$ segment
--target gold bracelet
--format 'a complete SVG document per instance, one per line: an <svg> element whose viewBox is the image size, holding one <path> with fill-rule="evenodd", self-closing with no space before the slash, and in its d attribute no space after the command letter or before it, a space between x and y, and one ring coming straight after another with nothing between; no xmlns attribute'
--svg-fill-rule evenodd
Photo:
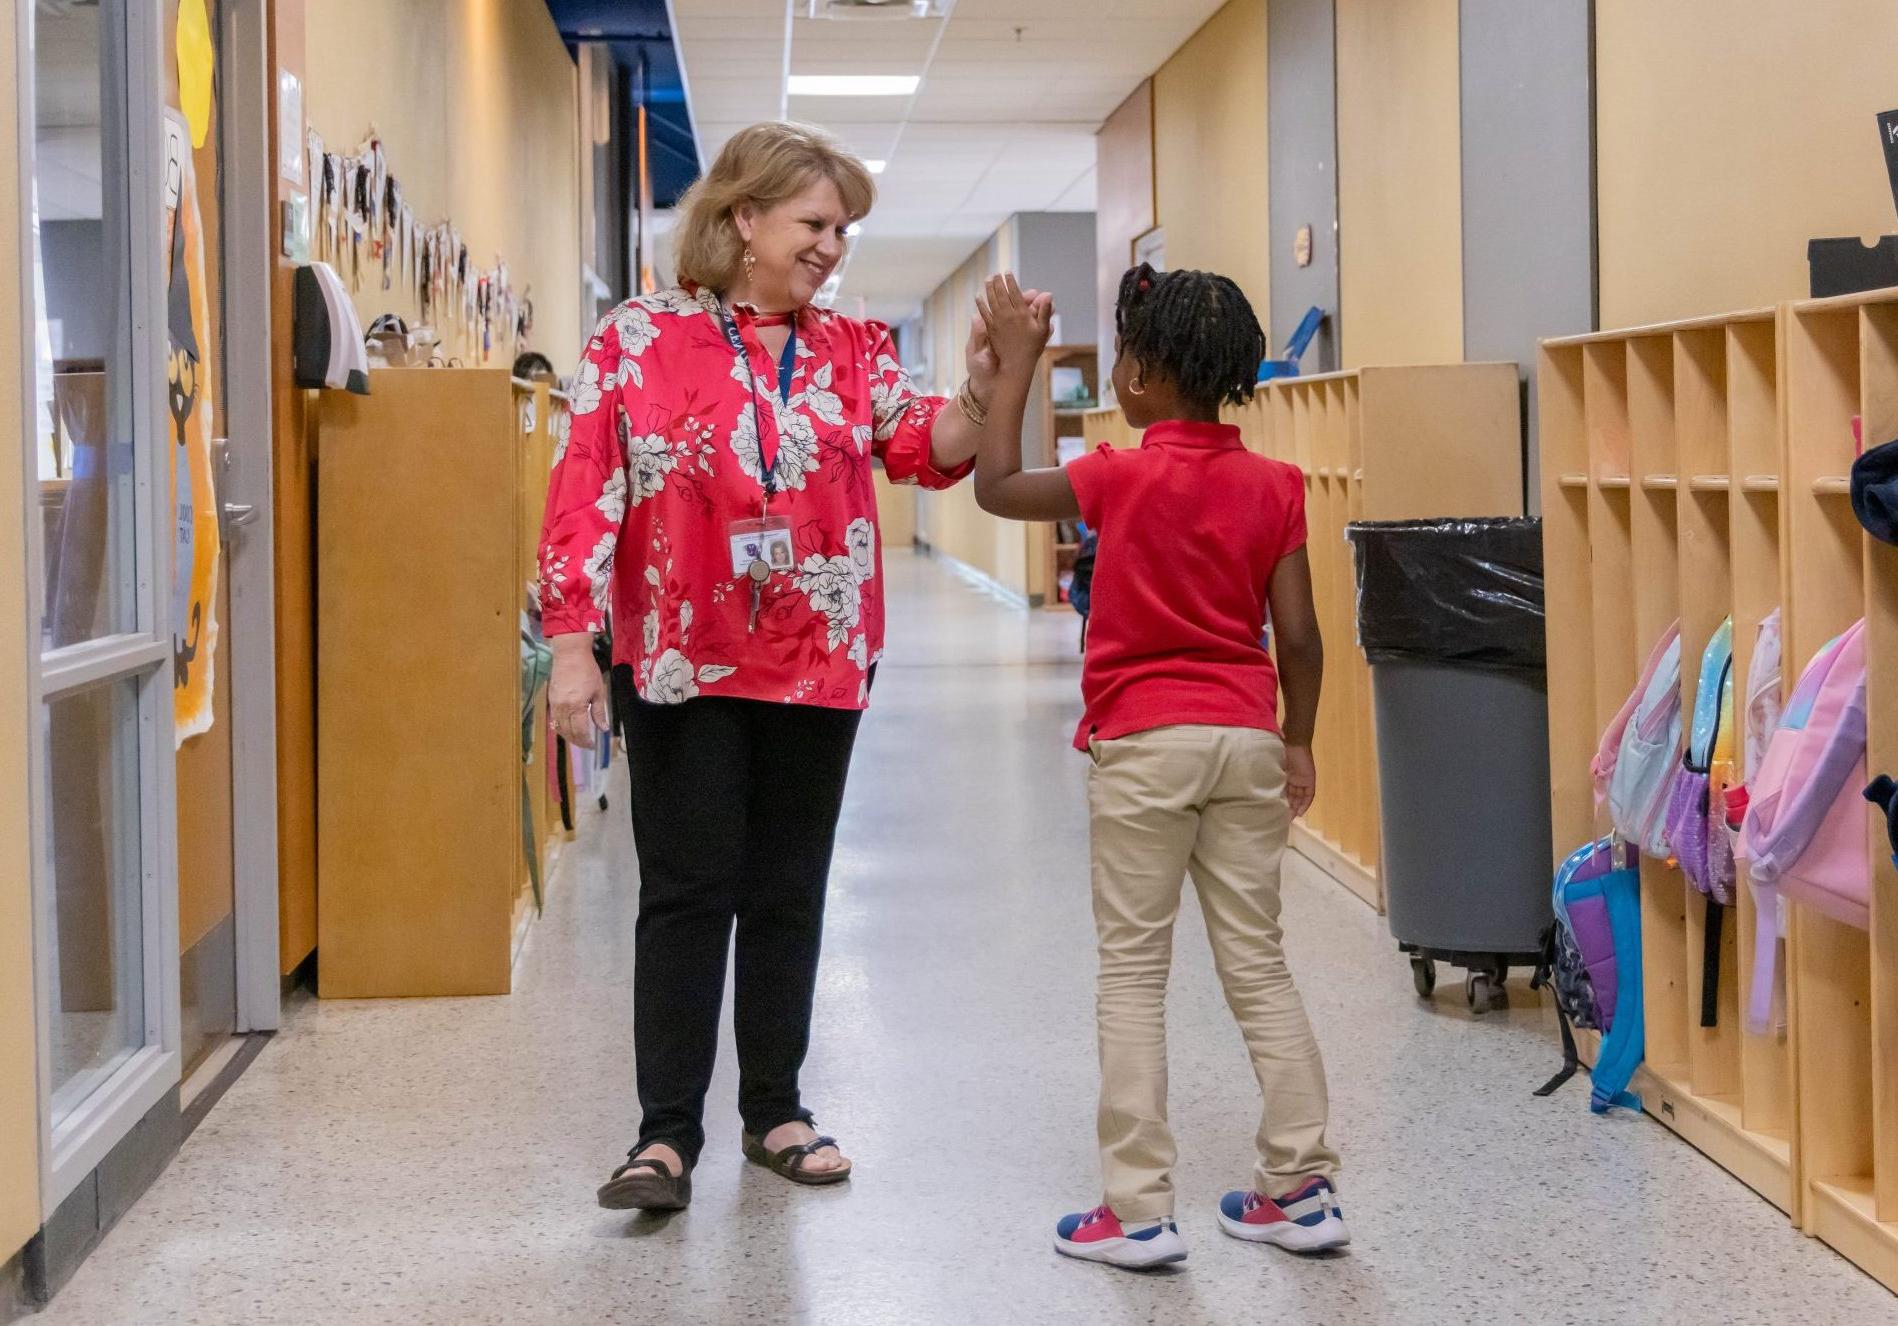
<svg viewBox="0 0 1898 1326"><path fill-rule="evenodd" d="M969 421L978 428L985 427L988 417L988 410L975 399L969 383L966 378L958 389L955 398L958 406Z"/></svg>

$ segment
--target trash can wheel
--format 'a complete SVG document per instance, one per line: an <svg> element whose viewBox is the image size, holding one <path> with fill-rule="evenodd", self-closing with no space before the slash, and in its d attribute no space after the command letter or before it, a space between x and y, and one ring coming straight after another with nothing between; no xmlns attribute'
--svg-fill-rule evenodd
<svg viewBox="0 0 1898 1326"><path fill-rule="evenodd" d="M1507 1007L1506 968L1495 972L1471 970L1466 977L1466 997L1471 1011L1479 1017L1493 1010Z"/></svg>
<svg viewBox="0 0 1898 1326"><path fill-rule="evenodd" d="M1426 999L1431 997L1436 986L1437 974L1435 960L1420 954L1414 954L1411 958L1414 986L1419 997Z"/></svg>

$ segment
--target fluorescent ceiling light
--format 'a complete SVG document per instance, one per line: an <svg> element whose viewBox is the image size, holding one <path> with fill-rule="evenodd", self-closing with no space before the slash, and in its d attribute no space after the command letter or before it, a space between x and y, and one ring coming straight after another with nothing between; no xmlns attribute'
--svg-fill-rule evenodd
<svg viewBox="0 0 1898 1326"><path fill-rule="evenodd" d="M788 94L794 96L868 97L875 96L908 96L914 94L920 83L919 75L789 75L788 80Z"/></svg>
<svg viewBox="0 0 1898 1326"><path fill-rule="evenodd" d="M871 175L879 175L884 172L887 162L882 159L869 159L862 162Z"/></svg>

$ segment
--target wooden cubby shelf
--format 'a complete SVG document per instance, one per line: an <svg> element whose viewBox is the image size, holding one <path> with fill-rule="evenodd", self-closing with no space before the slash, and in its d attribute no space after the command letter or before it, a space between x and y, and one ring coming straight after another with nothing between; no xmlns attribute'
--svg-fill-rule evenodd
<svg viewBox="0 0 1898 1326"><path fill-rule="evenodd" d="M1544 342L1539 365L1548 611L1555 845L1558 857L1601 830L1586 771L1600 731L1631 688L1640 662L1668 621L1682 620L1684 706L1692 709L1701 649L1724 616L1734 621L1734 677L1747 675L1761 619L1781 610L1786 690L1820 647L1862 616L1869 632L1868 770L1898 768L1898 551L1869 539L1844 501L1856 426L1868 447L1898 435L1898 289L1663 326ZM1647 1060L1639 1085L1649 1112L1788 1213L1793 1222L1898 1291L1898 881L1878 816L1867 806L1865 843L1875 872L1869 933L1793 906L1783 955L1785 1025L1756 1036L1741 1021L1753 978L1754 903L1744 879L1725 931L1716 1027L1699 1026L1703 902L1674 868L1648 860L1641 871ZM1690 475L1684 488L1612 492L1609 477L1622 473ZM1583 492L1562 480L1584 470L1595 477Z"/></svg>
<svg viewBox="0 0 1898 1326"><path fill-rule="evenodd" d="M1856 420L1868 447L1898 435L1898 290L1840 299L1791 303L1779 315L1785 372L1782 538L1792 552L1785 569L1787 679L1833 636L1863 616L1868 628L1868 770L1898 769L1898 693L1891 664L1898 649L1898 550L1869 539L1840 495L1847 494ZM1883 828L1868 805L1866 845L1874 871L1869 933L1796 907L1791 910L1789 1015L1797 1081L1797 1140L1803 1177L1799 1218L1806 1229L1898 1291L1898 904L1898 886Z"/></svg>
<svg viewBox="0 0 1898 1326"><path fill-rule="evenodd" d="M1343 531L1352 521L1523 514L1518 369L1507 363L1416 367L1369 367L1341 373L1277 380L1261 390L1250 405L1229 413L1252 449L1296 465L1306 474L1308 548L1328 663L1315 755L1320 772L1318 801L1293 832L1293 846L1381 913L1383 905L1377 765L1369 670L1356 643L1356 579L1353 553Z"/></svg>
<svg viewBox="0 0 1898 1326"><path fill-rule="evenodd" d="M1774 467L1778 438L1775 314L1761 310L1732 316L1544 342L1538 366L1546 580L1554 845L1558 861L1608 827L1597 816L1588 767L1602 731L1624 701L1656 639L1678 618L1682 626L1684 703L1691 710L1700 654L1724 618L1735 622L1736 675L1743 676L1760 622L1780 601L1779 519L1773 492L1748 492L1745 477ZM1638 1084L1648 1111L1785 1211L1794 1208L1793 1063L1786 1036L1747 1036L1741 1014L1751 975L1752 909L1745 892L1724 926L1717 1026L1700 1027L1705 904L1677 869L1649 859L1641 873L1647 1061ZM1596 476L1585 493L1564 486L1560 476L1582 471Z"/></svg>

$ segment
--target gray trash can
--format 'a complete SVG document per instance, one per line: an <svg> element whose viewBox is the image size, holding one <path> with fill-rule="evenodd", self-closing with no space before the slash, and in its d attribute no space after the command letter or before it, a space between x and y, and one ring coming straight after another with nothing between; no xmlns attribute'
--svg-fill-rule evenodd
<svg viewBox="0 0 1898 1326"><path fill-rule="evenodd" d="M1411 961L1418 994L1431 994L1439 960L1466 969L1466 998L1479 1014L1507 1001L1504 984L1510 967L1535 967L1551 917L1550 892L1554 865L1551 834L1540 521L1507 519L1356 524L1347 533L1356 551L1359 641L1371 666L1382 828L1382 871L1390 930Z"/></svg>

